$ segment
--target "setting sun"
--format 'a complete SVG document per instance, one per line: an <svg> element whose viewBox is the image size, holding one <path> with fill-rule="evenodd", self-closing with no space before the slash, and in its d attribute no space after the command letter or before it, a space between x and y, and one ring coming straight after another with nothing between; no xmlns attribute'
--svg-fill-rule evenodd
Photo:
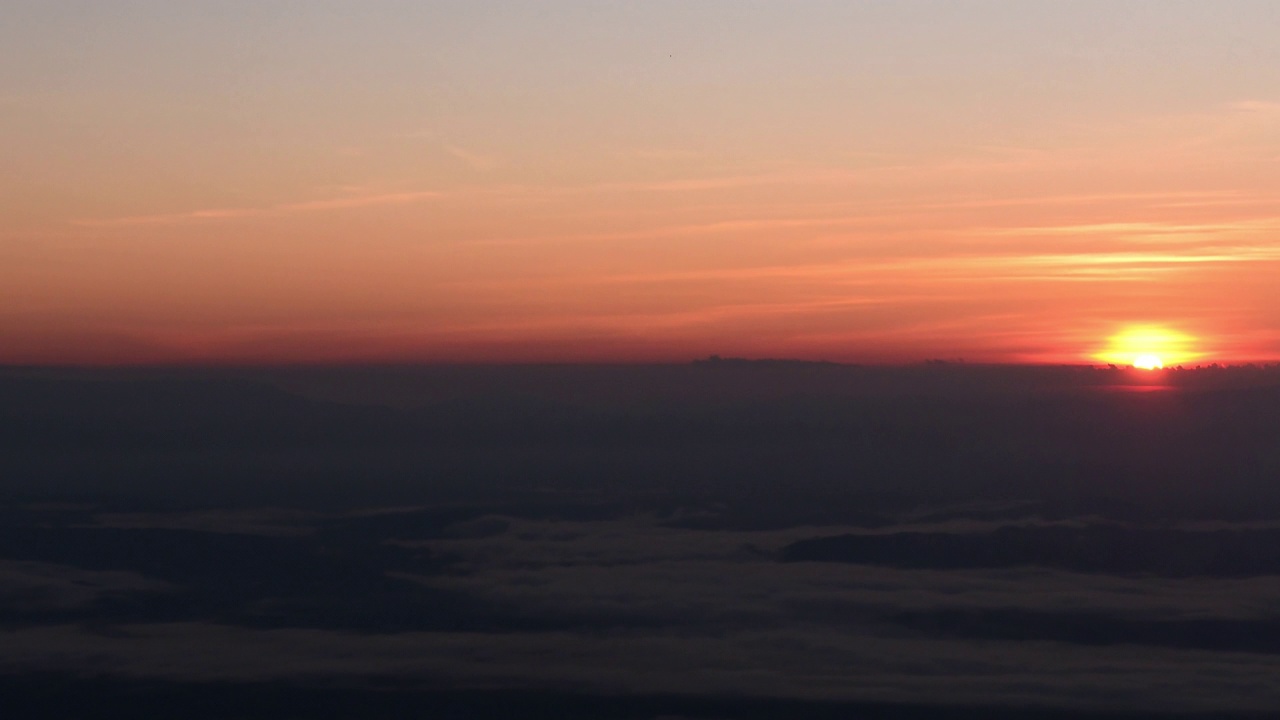
<svg viewBox="0 0 1280 720"><path fill-rule="evenodd" d="M1135 358L1133 362L1133 366L1140 369L1151 370L1162 369L1164 365L1161 359L1156 355L1145 354Z"/></svg>
<svg viewBox="0 0 1280 720"><path fill-rule="evenodd" d="M1098 360L1119 365L1131 365L1139 369L1153 370L1195 359L1201 355L1193 349L1195 341L1190 335L1163 327L1141 326L1127 328L1113 335L1104 349L1095 356Z"/></svg>

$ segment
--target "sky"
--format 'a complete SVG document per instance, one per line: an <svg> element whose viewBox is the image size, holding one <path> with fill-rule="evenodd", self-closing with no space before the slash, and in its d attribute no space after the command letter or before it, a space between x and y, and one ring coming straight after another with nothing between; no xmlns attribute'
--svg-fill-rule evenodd
<svg viewBox="0 0 1280 720"><path fill-rule="evenodd" d="M866 362L1123 362L1155 352L1165 364L1280 360L1280 56L1280 3L1239 1L567 2L9 0L0 7L0 364L682 361L711 354Z"/></svg>

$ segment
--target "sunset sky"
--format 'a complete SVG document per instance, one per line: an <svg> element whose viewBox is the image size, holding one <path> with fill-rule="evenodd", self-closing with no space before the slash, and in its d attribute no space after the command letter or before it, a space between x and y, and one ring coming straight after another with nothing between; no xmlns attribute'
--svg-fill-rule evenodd
<svg viewBox="0 0 1280 720"><path fill-rule="evenodd" d="M0 8L0 363L682 361L711 354L900 363L936 358L989 362L1105 362L1132 350L1163 353L1164 363L1274 361L1280 354L1280 3L1270 1L882 2L428 2L404 0L7 0Z"/></svg>

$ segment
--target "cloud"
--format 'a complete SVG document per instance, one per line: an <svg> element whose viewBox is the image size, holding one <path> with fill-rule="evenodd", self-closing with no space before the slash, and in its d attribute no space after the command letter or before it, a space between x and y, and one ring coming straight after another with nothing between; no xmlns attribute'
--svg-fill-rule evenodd
<svg viewBox="0 0 1280 720"><path fill-rule="evenodd" d="M96 571L58 564L0 560L0 610L25 612L30 611L42 612L83 608L105 597L139 593L170 592L176 588L168 583L125 571Z"/></svg>
<svg viewBox="0 0 1280 720"><path fill-rule="evenodd" d="M262 509L227 509L184 512L180 513L99 513L94 518L97 526L115 528L188 530L206 532L283 537L308 535L314 531L310 525L319 518L317 514L298 510Z"/></svg>
<svg viewBox="0 0 1280 720"><path fill-rule="evenodd" d="M487 171L498 167L501 163L496 155L481 153L445 139L440 133L429 128L425 128L400 134L396 137L402 139L434 141L442 151L478 171Z"/></svg>
<svg viewBox="0 0 1280 720"><path fill-rule="evenodd" d="M780 549L797 540L846 532L874 536L906 531L986 533L1009 522L952 521L898 525L880 529L799 527L770 531L703 531L663 526L651 520L638 518L582 523L513 520L507 533L485 538L434 541L428 545L459 558L470 573L429 581L486 597L495 594L553 608L591 607L613 597L617 608L668 606L662 615L670 620L687 617L689 602L708 608L748 609L777 619L788 603L813 597L865 607L1016 607L1041 611L1082 610L1160 617L1262 617L1280 598L1280 578L1160 578L1086 574L1029 567L956 571L902 569L863 565L774 562ZM1028 519L1016 524L1033 527L1071 526Z"/></svg>
<svg viewBox="0 0 1280 720"><path fill-rule="evenodd" d="M1243 100L1231 104L1230 108L1234 110L1246 113L1257 113L1273 115L1280 115L1280 102L1261 100Z"/></svg>
<svg viewBox="0 0 1280 720"><path fill-rule="evenodd" d="M272 210L284 212L311 211L409 204L441 198L445 194L435 191L415 191L411 192L391 193L350 197L342 197L278 205Z"/></svg>
<svg viewBox="0 0 1280 720"><path fill-rule="evenodd" d="M83 227L114 227L160 225L172 225L308 212L409 204L441 198L444 194L436 191L412 191L408 192L373 194L327 198L318 200L286 203L260 208L249 207L204 209L187 212L99 219L75 220L71 224Z"/></svg>
<svg viewBox="0 0 1280 720"><path fill-rule="evenodd" d="M477 153L453 144L445 144L444 149L452 156L462 161L475 170L482 171L490 170L498 166L498 161L496 156Z"/></svg>
<svg viewBox="0 0 1280 720"><path fill-rule="evenodd" d="M1129 646L1079 647L1052 642L1008 643L877 635L813 626L712 633L408 633L386 636L310 630L252 630L197 623L118 626L108 637L65 625L11 630L0 648L0 668L193 681L243 681L348 682L376 678L470 688L552 688L593 693L786 698L810 700L912 703L1008 705L1085 709L1128 708L1165 712L1266 710L1280 705L1280 692L1274 684L1280 659L1263 655L1176 650Z"/></svg>
<svg viewBox="0 0 1280 720"><path fill-rule="evenodd" d="M1158 236L1199 235L1233 232L1271 230L1280 227L1280 218L1261 218L1231 222L1209 223L1135 222L1088 223L1045 226L986 228L976 231L989 234L1014 235L1089 235L1098 234L1128 238L1133 237Z"/></svg>
<svg viewBox="0 0 1280 720"><path fill-rule="evenodd" d="M429 577L405 575L430 588L459 591L479 604L556 622L520 632L411 632L371 634L314 629L260 629L195 622L122 624L103 632L65 624L7 629L0 651L0 669L189 681L358 683L370 678L457 688L533 688L627 696L667 694L691 697L772 698L818 701L1008 705L1083 709L1124 708L1166 712L1266 710L1280 705L1280 655L1138 644L1084 645L1067 640L1002 640L931 630L931 618L976 618L1013 624L1034 635L1038 624L1091 616L1129 624L1271 619L1280 600L1280 578L1223 579L1098 576L1031 568L945 571L777 563L773 553L786 543L815 533L814 527L764 531L703 531L665 526L657 517L639 516L597 521L555 521L506 518L507 532L408 543L458 558L457 572ZM987 521L959 519L933 523L917 519L912 526L984 531ZM147 581L125 576L118 585L133 588ZM35 571L60 577L69 571L40 566ZM117 574L72 572L72 580Z"/></svg>

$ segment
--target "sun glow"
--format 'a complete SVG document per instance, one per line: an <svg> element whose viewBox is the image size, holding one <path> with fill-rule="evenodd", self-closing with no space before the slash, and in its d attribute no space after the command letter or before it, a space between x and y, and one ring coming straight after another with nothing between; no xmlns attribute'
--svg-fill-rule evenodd
<svg viewBox="0 0 1280 720"><path fill-rule="evenodd" d="M1135 358L1133 362L1133 366L1140 369L1151 370L1162 369L1164 366L1163 361L1157 355L1144 354Z"/></svg>
<svg viewBox="0 0 1280 720"><path fill-rule="evenodd" d="M1161 327L1143 326L1126 328L1109 338L1107 347L1095 355L1096 359L1112 364L1127 365L1142 369L1153 370L1190 361L1201 355L1192 348L1196 339L1184 333Z"/></svg>

